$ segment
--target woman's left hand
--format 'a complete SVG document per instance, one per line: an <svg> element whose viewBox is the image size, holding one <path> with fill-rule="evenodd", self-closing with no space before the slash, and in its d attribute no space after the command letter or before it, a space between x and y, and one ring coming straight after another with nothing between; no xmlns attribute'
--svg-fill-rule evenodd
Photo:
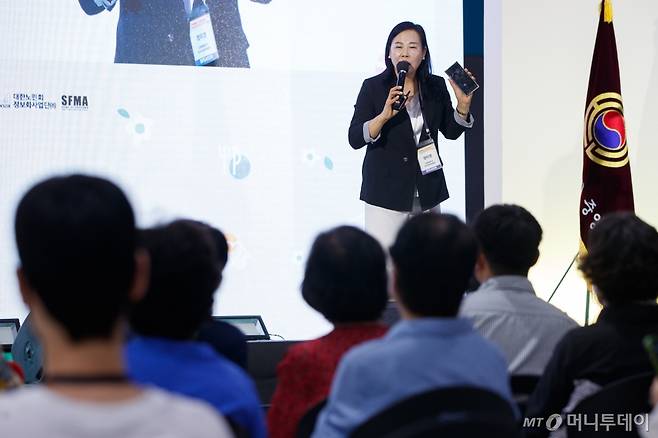
<svg viewBox="0 0 658 438"><path fill-rule="evenodd" d="M471 102L474 92L467 96L452 79L448 78L448 80L454 91L457 101L457 106L458 112L465 114L469 114ZM471 79L475 80L474 76L468 69L464 69L467 74L471 77Z"/></svg>

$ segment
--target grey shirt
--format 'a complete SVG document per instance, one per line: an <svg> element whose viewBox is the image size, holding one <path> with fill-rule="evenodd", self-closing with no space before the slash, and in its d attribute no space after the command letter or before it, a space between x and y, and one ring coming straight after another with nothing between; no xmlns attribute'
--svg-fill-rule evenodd
<svg viewBox="0 0 658 438"><path fill-rule="evenodd" d="M541 375L552 354L554 347L566 332L578 325L575 321L554 306L537 297L530 281L524 276L497 276L489 279L474 292L467 295L462 302L460 314L473 322L474 326L481 334L499 347L506 357L510 374L525 375Z"/></svg>
<svg viewBox="0 0 658 438"><path fill-rule="evenodd" d="M0 429L2 437L98 438L229 438L233 435L226 420L209 405L194 399L174 395L155 388L145 388L141 394L132 398L119 401L96 401L82 400L62 395L51 390L44 384L35 384L4 393L0 398Z"/></svg>

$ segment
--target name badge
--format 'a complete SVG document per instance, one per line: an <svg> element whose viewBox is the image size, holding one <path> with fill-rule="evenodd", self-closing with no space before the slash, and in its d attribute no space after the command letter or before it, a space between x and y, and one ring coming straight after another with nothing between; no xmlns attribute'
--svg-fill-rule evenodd
<svg viewBox="0 0 658 438"><path fill-rule="evenodd" d="M219 58L215 37L209 12L207 7L204 2L200 8L195 8L192 12L192 17L189 22L190 26L190 38L196 66L202 66L211 63Z"/></svg>
<svg viewBox="0 0 658 438"><path fill-rule="evenodd" d="M425 175L441 169L443 166L436 147L432 139L428 139L419 143L417 151L417 156L422 174Z"/></svg>

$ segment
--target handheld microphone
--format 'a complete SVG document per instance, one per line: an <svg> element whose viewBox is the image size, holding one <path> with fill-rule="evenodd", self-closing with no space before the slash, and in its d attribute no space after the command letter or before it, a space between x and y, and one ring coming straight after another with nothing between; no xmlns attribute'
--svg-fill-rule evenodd
<svg viewBox="0 0 658 438"><path fill-rule="evenodd" d="M402 86L402 92L404 92L404 85L406 76L410 67L410 63L406 61L401 61L396 64L396 69L398 73L397 82L396 86ZM407 98L403 93L393 105L393 109L397 111L401 110Z"/></svg>

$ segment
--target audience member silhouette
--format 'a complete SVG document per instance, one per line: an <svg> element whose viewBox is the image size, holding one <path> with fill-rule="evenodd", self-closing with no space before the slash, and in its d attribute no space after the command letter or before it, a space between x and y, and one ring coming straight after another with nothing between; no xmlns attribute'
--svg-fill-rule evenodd
<svg viewBox="0 0 658 438"><path fill-rule="evenodd" d="M230 437L231 433L224 419L205 404L166 393L157 389L137 387L127 377L122 355L125 315L132 301L141 298L148 282L149 258L144 251L138 249L133 211L123 192L109 181L89 176L74 175L47 179L31 188L18 204L15 220L15 234L20 263L17 273L21 293L31 312L35 329L44 344L44 383L23 387L0 396L0 428L5 436L69 438L82 437Z"/></svg>
<svg viewBox="0 0 658 438"><path fill-rule="evenodd" d="M517 205L494 205L481 212L476 218L472 226L480 246L480 250L475 267L475 276L481 284L478 290L465 296L459 314L470 319L481 334L499 347L508 361L508 370L511 374L528 375L541 375L557 343L567 331L577 326L576 322L554 306L537 297L528 277L528 271L538 260L542 230L540 225L530 212Z"/></svg>
<svg viewBox="0 0 658 438"><path fill-rule="evenodd" d="M316 238L308 258L302 288L302 296L308 304L323 315L335 327L329 334L314 340L298 344L290 348L277 369L278 383L268 414L268 424L271 438L285 438L294 436L299 421L305 412L326 398L338 363L343 354L357 344L384 335L387 327L377 322L387 304L387 278L385 253L377 240L363 231L350 226L341 226L321 234Z"/></svg>
<svg viewBox="0 0 658 438"><path fill-rule="evenodd" d="M359 425L378 412L398 401L429 390L450 386L469 385L489 390L512 402L505 359L496 347L475 331L470 322L457 316L463 294L473 270L477 254L477 242L472 231L455 216L428 213L414 217L404 224L390 250L394 268L392 290L399 306L403 320L392 327L384 338L367 342L354 348L343 357L336 373L326 407L320 414L313 436L319 438L346 437Z"/></svg>
<svg viewBox="0 0 658 438"><path fill-rule="evenodd" d="M658 231L631 213L616 213L603 217L589 235L587 248L589 253L581 260L579 268L591 284L603 308L596 322L590 326L574 329L566 334L558 344L534 392L528 402L526 413L527 418L544 417L571 411L579 401L595 392L603 386L626 377L653 370L641 340L645 335L658 332L658 306L656 302L658 291ZM527 430L528 436L548 436L546 427Z"/></svg>
<svg viewBox="0 0 658 438"><path fill-rule="evenodd" d="M247 431L252 438L266 437L264 418L253 383L241 368L220 355L207 343L195 340L199 328L209 317L212 310L214 293L221 281L221 270L217 261L216 246L206 226L187 220L178 220L169 224L144 230L141 234L142 243L151 256L151 270L150 283L144 299L137 303L131 314L130 322L135 335L128 342L125 351L130 376L138 382L157 386L170 391L206 401L227 417L236 431Z"/></svg>

